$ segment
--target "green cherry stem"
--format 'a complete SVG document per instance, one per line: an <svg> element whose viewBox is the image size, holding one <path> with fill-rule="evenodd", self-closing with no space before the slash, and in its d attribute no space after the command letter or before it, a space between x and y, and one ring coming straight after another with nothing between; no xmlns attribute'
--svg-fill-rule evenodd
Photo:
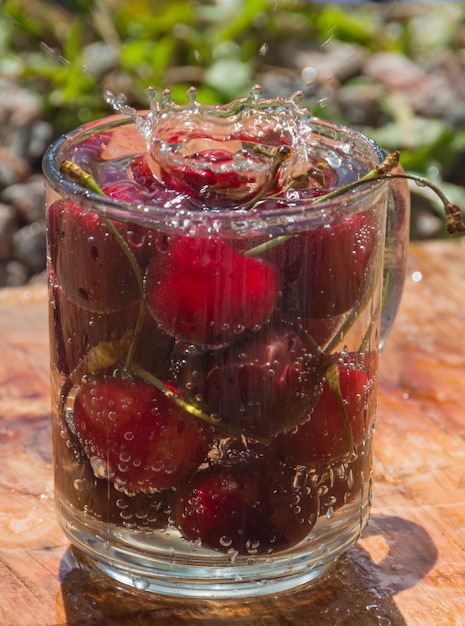
<svg viewBox="0 0 465 626"><path fill-rule="evenodd" d="M306 342L309 344L310 349L316 351L321 361L322 370L324 371L324 376L331 390L334 394L343 419L349 453L354 449L354 441L352 428L342 396L340 381L339 369L330 353L320 348L315 340L308 332L304 333Z"/></svg>
<svg viewBox="0 0 465 626"><path fill-rule="evenodd" d="M284 145L273 151L268 151L262 146L254 146L255 153L256 152L271 159L272 163L268 183L252 201L244 207L245 210L249 210L256 206L259 203L265 200L268 196L269 191L270 191L275 183L277 175L282 164L291 157L292 149L288 146Z"/></svg>
<svg viewBox="0 0 465 626"><path fill-rule="evenodd" d="M154 375L143 368L134 361L132 364L132 371L142 380L151 384L161 392L176 405L184 411L195 417L220 430L230 436L239 436L243 434L242 430L234 427L229 424L225 424L202 410L196 406L187 402L167 385ZM264 442L268 441L268 439L254 436L257 440Z"/></svg>
<svg viewBox="0 0 465 626"><path fill-rule="evenodd" d="M392 152L380 164L355 181L334 189L323 195L312 198L309 202L310 206L338 197L351 191L367 183L385 178L391 170L397 166L399 162L399 152ZM275 237L244 252L244 255L249 257L258 255L297 236L297 233L286 235L282 235ZM265 201L261 197L257 203Z"/></svg>
<svg viewBox="0 0 465 626"><path fill-rule="evenodd" d="M335 395L342 416L344 421L344 427L347 439L348 451L350 455L354 448L354 441L352 428L342 396L340 385L339 369L334 361L326 370L325 375L326 380L330 388Z"/></svg>
<svg viewBox="0 0 465 626"><path fill-rule="evenodd" d="M133 253L127 243L111 220L106 217L100 216L108 229L113 235L122 249L128 260L133 270L136 277L140 299L139 310L133 337L128 350L125 362L125 369L129 369L133 359L134 353L141 330L145 314L145 304L143 282L139 266ZM82 187L102 196L107 197L103 191L98 185L92 175L86 172L75 163L65 159L60 165L60 172L70 178Z"/></svg>
<svg viewBox="0 0 465 626"><path fill-rule="evenodd" d="M399 163L400 152L396 151L387 155L385 159L377 166L355 181L334 189L323 195L315 197L308 202L312 206L336 198L370 182L398 179L412 180L421 187L429 187L438 197L443 205L445 213L445 224L448 235L465 234L465 224L461 208L452 203L440 188L427 179L418 175L406 173L392 173ZM277 236L246 251L243 255L251 257L258 255L297 236L298 232L293 234ZM255 204L263 203L267 198L260 197Z"/></svg>

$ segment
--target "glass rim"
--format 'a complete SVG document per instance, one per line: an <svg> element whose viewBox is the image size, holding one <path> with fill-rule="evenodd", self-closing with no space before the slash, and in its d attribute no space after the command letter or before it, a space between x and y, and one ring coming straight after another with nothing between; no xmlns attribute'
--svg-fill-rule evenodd
<svg viewBox="0 0 465 626"><path fill-rule="evenodd" d="M100 195L81 186L61 173L59 168L60 156L71 146L95 133L126 125L135 125L134 120L127 115L116 113L79 126L57 138L45 151L42 161L42 169L47 186L61 197L77 202L81 208L118 221L133 222L158 228L192 231L204 227L222 232L226 230L238 234L244 231L291 232L293 226L300 231L303 223L308 229L341 221L374 205L376 196L387 189L386 180L375 180L335 197L313 204L311 199L292 199L282 208L266 208L264 203L250 209L215 208L209 211L200 209L192 205L182 209L151 204L131 203ZM386 156L385 151L374 141L359 131L347 126L314 117L312 123L316 137L331 142L349 144L357 149L358 153L370 167L380 164Z"/></svg>

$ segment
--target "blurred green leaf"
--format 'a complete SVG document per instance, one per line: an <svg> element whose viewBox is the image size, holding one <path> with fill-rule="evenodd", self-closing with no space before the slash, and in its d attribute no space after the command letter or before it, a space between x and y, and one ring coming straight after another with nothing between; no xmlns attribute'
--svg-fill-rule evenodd
<svg viewBox="0 0 465 626"><path fill-rule="evenodd" d="M252 85L251 78L251 64L233 57L220 59L212 64L207 70L205 77L206 84L216 89L228 98L232 99L249 91Z"/></svg>

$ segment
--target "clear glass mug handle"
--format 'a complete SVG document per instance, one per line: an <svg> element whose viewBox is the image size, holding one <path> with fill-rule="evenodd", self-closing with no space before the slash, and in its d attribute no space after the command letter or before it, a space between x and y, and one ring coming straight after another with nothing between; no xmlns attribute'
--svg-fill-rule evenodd
<svg viewBox="0 0 465 626"><path fill-rule="evenodd" d="M383 280L380 340L380 350L382 350L390 331L399 307L405 279L409 237L410 213L410 195L407 179L393 179L389 180L389 194L387 208ZM399 165L392 173L403 173L403 168ZM385 152L379 149L384 158Z"/></svg>

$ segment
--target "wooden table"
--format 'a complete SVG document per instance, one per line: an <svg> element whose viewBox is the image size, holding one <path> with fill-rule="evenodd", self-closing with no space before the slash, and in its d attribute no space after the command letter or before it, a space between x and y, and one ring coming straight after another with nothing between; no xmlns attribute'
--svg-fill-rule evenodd
<svg viewBox="0 0 465 626"><path fill-rule="evenodd" d="M465 387L465 240L411 245L407 283L399 317L382 359L378 425L376 437L375 482L372 517L362 540L342 560L333 578L314 589L260 601L198 601L144 596L116 588L107 581L77 567L54 515L48 374L48 347L45 287L0 291L0 625L5 626L140 626L157 624L186 625L324 625L465 626L465 413L463 402Z"/></svg>

